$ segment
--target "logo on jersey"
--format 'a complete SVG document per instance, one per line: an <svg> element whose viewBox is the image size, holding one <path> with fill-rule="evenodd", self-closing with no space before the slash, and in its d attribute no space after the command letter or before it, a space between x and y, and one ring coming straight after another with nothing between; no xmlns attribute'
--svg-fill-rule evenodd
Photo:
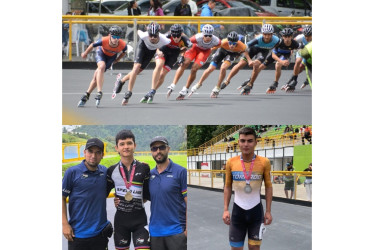
<svg viewBox="0 0 374 250"><path fill-rule="evenodd" d="M173 175L168 175L165 177L172 178L173 178Z"/></svg>
<svg viewBox="0 0 374 250"><path fill-rule="evenodd" d="M155 175L152 175L150 178L150 180L153 180L155 177Z"/></svg>
<svg viewBox="0 0 374 250"><path fill-rule="evenodd" d="M143 238L139 238L136 240L136 244L143 244L144 243L144 239Z"/></svg>

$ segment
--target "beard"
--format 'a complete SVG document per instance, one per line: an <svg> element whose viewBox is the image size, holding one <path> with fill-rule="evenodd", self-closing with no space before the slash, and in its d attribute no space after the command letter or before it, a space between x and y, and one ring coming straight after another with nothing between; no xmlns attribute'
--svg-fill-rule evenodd
<svg viewBox="0 0 374 250"><path fill-rule="evenodd" d="M153 159L157 162L155 163L160 164L165 163L168 157L168 155L159 154L153 157ZM159 156L163 156L159 159L157 157Z"/></svg>

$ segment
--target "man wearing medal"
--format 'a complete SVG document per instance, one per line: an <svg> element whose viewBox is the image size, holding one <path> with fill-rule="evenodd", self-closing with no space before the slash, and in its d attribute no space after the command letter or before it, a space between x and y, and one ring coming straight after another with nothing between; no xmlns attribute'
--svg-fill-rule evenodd
<svg viewBox="0 0 374 250"><path fill-rule="evenodd" d="M148 164L137 161L134 157L134 152L136 148L135 137L130 130L121 130L116 136L116 144L115 148L121 157L120 162L110 167L107 173L107 179L109 188L115 188L115 194L119 201L118 205L116 205L117 210L114 219L114 241L116 249L129 249L131 241L131 235L135 249L150 249L149 231L144 227L147 225L147 218L144 207L144 202L149 199L149 193L148 188L150 168Z"/></svg>
<svg viewBox="0 0 374 250"><path fill-rule="evenodd" d="M270 161L265 157L257 156L254 152L257 142L257 136L254 129L247 127L243 127L239 132L239 147L242 154L229 159L226 164L226 179L224 191L224 210L222 219L224 223L230 226L229 233L229 240L232 250L243 250L246 235L248 232L248 250L259 250L262 240L262 236L265 231L264 225L269 225L272 221L271 209L272 195L272 185L270 177ZM262 181L265 183L265 190L266 210L264 214L260 196ZM230 218L229 206L232 193L233 188L235 193L233 208L232 213L232 217Z"/></svg>

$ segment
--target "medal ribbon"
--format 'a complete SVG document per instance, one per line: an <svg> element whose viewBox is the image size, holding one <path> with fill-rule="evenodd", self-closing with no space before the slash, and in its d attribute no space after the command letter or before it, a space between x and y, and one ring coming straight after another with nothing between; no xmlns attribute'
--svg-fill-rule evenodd
<svg viewBox="0 0 374 250"><path fill-rule="evenodd" d="M123 168L122 162L120 162L120 170L122 174L123 179L125 183L126 188L129 189L131 187L134 174L136 165L136 161L134 159L134 161L131 172L129 182L127 182L127 180L126 175Z"/></svg>
<svg viewBox="0 0 374 250"><path fill-rule="evenodd" d="M240 159L243 170L244 176L246 180L246 184L249 184L250 182L250 180L254 164L254 163L256 156L254 153L253 159L252 157L249 173L249 175L247 175L247 172L245 168L244 162L241 154Z"/></svg>

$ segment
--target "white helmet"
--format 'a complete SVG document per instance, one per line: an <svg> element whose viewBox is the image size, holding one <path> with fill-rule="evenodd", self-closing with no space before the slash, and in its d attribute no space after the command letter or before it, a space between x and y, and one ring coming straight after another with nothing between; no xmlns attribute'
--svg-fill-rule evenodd
<svg viewBox="0 0 374 250"><path fill-rule="evenodd" d="M202 31L203 35L213 35L214 29L212 25L208 24L207 24L203 26Z"/></svg>
<svg viewBox="0 0 374 250"><path fill-rule="evenodd" d="M270 24L264 24L262 27L261 32L266 34L270 33L274 33L274 29L272 25Z"/></svg>

